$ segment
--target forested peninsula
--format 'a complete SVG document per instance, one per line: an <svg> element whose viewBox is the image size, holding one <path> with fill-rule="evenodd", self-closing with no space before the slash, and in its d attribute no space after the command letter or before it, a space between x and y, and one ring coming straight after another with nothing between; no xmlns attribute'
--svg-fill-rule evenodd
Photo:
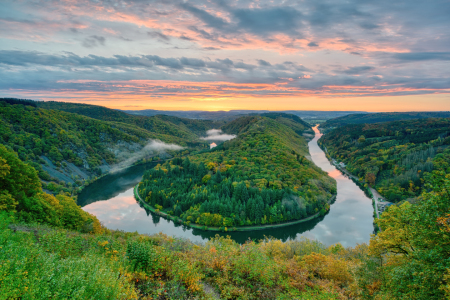
<svg viewBox="0 0 450 300"><path fill-rule="evenodd" d="M194 224L205 229L211 228L227 230L242 226L256 226L282 223L304 219L314 215L324 215L329 209L331 199L336 192L335 181L308 159L309 154L306 141L302 134L312 131L310 126L297 117L284 114L266 114L268 115L241 117L222 127L224 131L237 134L237 137L211 150L181 158L177 157L166 162L145 173L143 180L138 187L139 198L152 207L173 217L187 225Z"/></svg>

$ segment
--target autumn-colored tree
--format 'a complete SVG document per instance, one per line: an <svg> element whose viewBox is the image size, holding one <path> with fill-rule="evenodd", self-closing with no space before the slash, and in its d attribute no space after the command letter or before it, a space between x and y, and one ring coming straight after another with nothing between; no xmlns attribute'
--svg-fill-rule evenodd
<svg viewBox="0 0 450 300"><path fill-rule="evenodd" d="M100 232L103 230L97 218L84 211L78 206L73 198L63 195L54 196L43 192L41 186L36 170L31 166L21 161L15 153L4 146L0 144L0 210L14 213L17 211L16 217L20 220L27 222L37 222L62 227L69 229L90 232Z"/></svg>
<svg viewBox="0 0 450 300"><path fill-rule="evenodd" d="M422 200L415 205L406 202L400 206L392 206L385 212L377 222L382 231L372 238L370 244L370 251L372 255L379 257L385 261L383 268L384 280L382 289L387 296L396 299L444 299L446 290L445 284L450 264L448 257L450 257L450 237L444 225L450 210L450 174L435 171L428 179L430 192L423 193Z"/></svg>
<svg viewBox="0 0 450 300"><path fill-rule="evenodd" d="M368 184L372 186L374 185L376 180L376 176L372 173L366 173L365 178L366 182L370 183Z"/></svg>

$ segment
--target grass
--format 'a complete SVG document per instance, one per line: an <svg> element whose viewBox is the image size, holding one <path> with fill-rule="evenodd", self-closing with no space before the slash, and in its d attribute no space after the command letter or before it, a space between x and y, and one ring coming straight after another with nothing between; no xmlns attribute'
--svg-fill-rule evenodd
<svg viewBox="0 0 450 300"><path fill-rule="evenodd" d="M185 239L171 237L161 234L151 236L119 231L107 231L102 234L86 234L34 224L16 224L2 212L0 214L0 299L41 299L45 298L72 299L190 299L224 299L341 299L350 293L352 278L350 266L359 262L356 255L340 246L328 247L318 242L305 239L283 243L279 240L271 239L240 245L229 238L217 236L204 244L195 244ZM329 270L322 269L321 265L329 266Z"/></svg>

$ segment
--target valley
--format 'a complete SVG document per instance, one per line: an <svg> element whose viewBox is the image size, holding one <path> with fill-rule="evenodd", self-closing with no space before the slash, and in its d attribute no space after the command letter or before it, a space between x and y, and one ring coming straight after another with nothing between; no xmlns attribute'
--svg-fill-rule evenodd
<svg viewBox="0 0 450 300"><path fill-rule="evenodd" d="M221 121L192 120L169 116L136 116L96 106L16 100L0 101L0 236L2 269L0 291L9 297L65 294L73 295L80 283L85 289L78 294L85 298L93 294L108 298L144 299L163 296L169 299L233 299L243 294L248 299L281 299L340 299L386 297L397 294L413 296L421 292L428 299L441 299L446 292L442 284L447 266L442 263L448 255L450 126L448 118L421 118L397 121L326 126L327 121L315 127L294 115L276 112L246 115ZM419 270L415 278L423 285L411 287L408 273ZM377 198L389 200L393 205L381 207ZM65 278L88 278L84 281L66 282Z"/></svg>
<svg viewBox="0 0 450 300"><path fill-rule="evenodd" d="M314 163L324 171L337 182L337 198L331 202L330 211L323 216L298 224L287 226L280 229L265 229L254 231L239 232L227 231L207 231L190 227L159 216L135 200L133 189L140 182L145 171L149 169L157 163L133 167L128 171L105 177L87 187L78 197L78 203L88 212L97 216L102 223L109 228L146 234L156 234L161 232L170 236L184 237L194 242L206 241L218 234L222 236L229 236L239 243L245 243L248 239L259 240L269 236L285 241L302 239L307 238L320 241L328 246L339 243L347 247L363 243L367 243L373 230L373 209L371 201L355 183L333 167L317 144L321 135L315 127L316 137L308 143L309 152Z"/></svg>

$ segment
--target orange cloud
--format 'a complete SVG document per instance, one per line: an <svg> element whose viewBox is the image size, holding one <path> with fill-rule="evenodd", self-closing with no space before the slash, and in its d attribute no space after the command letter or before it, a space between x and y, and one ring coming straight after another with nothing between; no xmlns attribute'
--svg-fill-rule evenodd
<svg viewBox="0 0 450 300"><path fill-rule="evenodd" d="M145 80L113 81L109 82L84 80L70 82L89 83L90 90L53 90L47 91L11 90L7 91L22 98L26 98L96 104L119 109L146 109L191 110L267 109L272 110L288 110L292 109L307 110L347 110L386 111L437 110L450 110L450 89L439 90L427 89L418 89L396 86L351 86L329 85L317 90L308 90L279 83L275 84L259 83L254 84L222 82L185 82L166 80ZM421 90L425 95L407 95L412 92L416 93ZM99 90L91 89L96 83L103 88Z"/></svg>

